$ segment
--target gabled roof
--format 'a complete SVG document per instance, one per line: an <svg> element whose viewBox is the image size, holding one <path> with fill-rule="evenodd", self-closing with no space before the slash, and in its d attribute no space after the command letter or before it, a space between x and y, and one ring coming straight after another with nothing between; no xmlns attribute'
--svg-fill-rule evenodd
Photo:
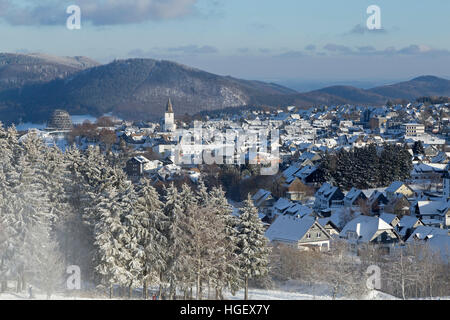
<svg viewBox="0 0 450 320"><path fill-rule="evenodd" d="M265 234L269 241L281 241L295 243L302 239L315 223L330 239L330 236L316 220L312 217L305 217L300 219L295 217L287 216L279 216L272 224L268 229Z"/></svg>
<svg viewBox="0 0 450 320"><path fill-rule="evenodd" d="M143 156L135 156L133 159L141 163L145 163L149 162L149 160Z"/></svg>
<svg viewBox="0 0 450 320"><path fill-rule="evenodd" d="M407 229L413 228L414 225L420 220L418 217L405 215L400 220L398 224L398 228L399 227Z"/></svg>
<svg viewBox="0 0 450 320"><path fill-rule="evenodd" d="M268 193L270 193L270 192L264 189L260 189L250 198L254 201L256 201L260 199Z"/></svg>
<svg viewBox="0 0 450 320"><path fill-rule="evenodd" d="M274 203L273 207L278 210L281 211L283 211L289 207L292 206L292 202L285 198L280 198Z"/></svg>
<svg viewBox="0 0 450 320"><path fill-rule="evenodd" d="M347 237L347 232L351 231L352 232L357 233L357 225L360 224L359 236L358 241L365 242L370 242L374 237L377 232L381 230L393 230L393 227L380 218L368 216L363 216L361 215L347 223L341 232L339 236L344 238Z"/></svg>
<svg viewBox="0 0 450 320"><path fill-rule="evenodd" d="M316 193L316 197L322 197L326 199L330 199L333 195L338 189L338 188L333 186L328 183L324 183L321 187Z"/></svg>
<svg viewBox="0 0 450 320"><path fill-rule="evenodd" d="M442 216L446 214L450 207L450 203L449 203L445 201L417 201L417 206L419 210L420 215L438 215Z"/></svg>
<svg viewBox="0 0 450 320"><path fill-rule="evenodd" d="M383 213L380 215L380 219L381 219L387 223L390 224L397 218L399 218L394 214L387 213Z"/></svg>
<svg viewBox="0 0 450 320"><path fill-rule="evenodd" d="M299 217L303 217L309 215L314 211L309 207L297 203L289 207L285 212L285 214L287 214Z"/></svg>
<svg viewBox="0 0 450 320"><path fill-rule="evenodd" d="M296 172L294 175L299 178L303 180L304 179L313 173L317 170L317 167L313 166L306 166Z"/></svg>
<svg viewBox="0 0 450 320"><path fill-rule="evenodd" d="M325 228L325 226L329 224L331 226L338 231L340 231L339 227L331 220L331 217L326 217L328 218L322 218L318 219L318 222L321 226Z"/></svg>
<svg viewBox="0 0 450 320"><path fill-rule="evenodd" d="M374 190L369 198L369 203L372 205L379 197L384 196L385 198L384 193L383 193L377 190L375 190L375 192Z"/></svg>
<svg viewBox="0 0 450 320"><path fill-rule="evenodd" d="M448 231L444 229L437 228L428 226L418 226L412 233L409 237L406 242L412 242L415 240L427 240L437 235L443 235L448 236Z"/></svg>
<svg viewBox="0 0 450 320"><path fill-rule="evenodd" d="M385 191L387 192L396 193L398 189L404 185L405 185L405 183L400 181L394 181L396 182L392 182L392 183L388 188L387 187Z"/></svg>
<svg viewBox="0 0 450 320"><path fill-rule="evenodd" d="M283 177L286 179L293 177L296 172L300 170L301 169L296 166L290 166L285 170L283 172Z"/></svg>
<svg viewBox="0 0 450 320"><path fill-rule="evenodd" d="M255 206L258 207L260 207L264 202L264 201L268 200L273 199L271 192L267 191L262 197L255 202Z"/></svg>
<svg viewBox="0 0 450 320"><path fill-rule="evenodd" d="M349 201L347 202L353 203L362 193L365 198L365 194L362 191L358 189L353 187L345 196L344 201Z"/></svg>

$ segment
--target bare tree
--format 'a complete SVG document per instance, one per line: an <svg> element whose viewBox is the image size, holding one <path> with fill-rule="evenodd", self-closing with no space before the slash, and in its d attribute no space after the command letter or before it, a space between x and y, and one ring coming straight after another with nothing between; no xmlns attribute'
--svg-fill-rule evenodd
<svg viewBox="0 0 450 320"><path fill-rule="evenodd" d="M400 247L396 249L392 252L391 256L387 258L386 262L384 265L384 272L389 283L392 287L392 292L397 295L400 294L403 300L407 298L407 290L413 287L418 276L417 272L417 268L415 264L415 257L411 253L411 249L409 245L406 247Z"/></svg>
<svg viewBox="0 0 450 320"><path fill-rule="evenodd" d="M330 287L333 299L336 299L340 295L361 297L367 290L364 279L364 273L360 264L357 264L349 249L349 244L344 241L338 240L333 244L329 253L323 256L321 263L322 269L317 268L318 274L323 280Z"/></svg>

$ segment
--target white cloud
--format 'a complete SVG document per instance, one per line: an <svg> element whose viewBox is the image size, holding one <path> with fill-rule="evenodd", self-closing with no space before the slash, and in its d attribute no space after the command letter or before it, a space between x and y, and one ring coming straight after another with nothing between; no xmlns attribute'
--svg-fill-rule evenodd
<svg viewBox="0 0 450 320"><path fill-rule="evenodd" d="M79 5L81 9L83 21L87 21L97 25L106 25L129 24L140 23L151 20L160 20L180 18L194 13L197 0L80 0L68 1L46 0L37 1L25 0L25 5L19 5L11 0L0 0L0 18L13 25L52 25L64 23L67 17L65 10L68 5L75 4Z"/></svg>

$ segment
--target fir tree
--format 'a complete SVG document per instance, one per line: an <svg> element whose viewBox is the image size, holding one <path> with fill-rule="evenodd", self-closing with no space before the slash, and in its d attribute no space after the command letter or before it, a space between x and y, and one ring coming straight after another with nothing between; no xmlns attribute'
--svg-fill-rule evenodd
<svg viewBox="0 0 450 320"><path fill-rule="evenodd" d="M164 233L167 240L167 247L165 261L165 265L166 267L162 275L163 279L168 282L170 288L169 297L173 299L175 297L177 284L183 280L183 275L186 259L186 241L184 229L184 219L183 202L177 189L173 183L166 189L164 213L167 218L167 224Z"/></svg>
<svg viewBox="0 0 450 320"><path fill-rule="evenodd" d="M209 205L213 210L215 219L218 223L219 228L216 232L217 236L214 252L211 253L214 259L216 260L212 271L213 275L213 285L216 291L216 298L223 299L223 289L228 288L234 294L241 286L241 281L239 272L238 257L236 253L238 241L236 225L237 221L236 217L232 215L232 208L229 204L225 196L225 192L220 188L213 188L210 193L209 198Z"/></svg>
<svg viewBox="0 0 450 320"><path fill-rule="evenodd" d="M248 300L248 282L250 278L265 276L268 272L268 259L270 252L267 241L264 235L265 231L262 223L258 216L258 212L249 194L247 200L245 200L243 206L239 211L239 221L237 225L238 239L238 247L237 254L239 258L239 262L240 272L244 280L245 292L245 300Z"/></svg>
<svg viewBox="0 0 450 320"><path fill-rule="evenodd" d="M100 195L100 199L94 209L96 216L96 222L94 226L94 231L95 239L94 243L96 250L95 260L96 262L95 271L99 276L102 285L109 287L110 293L110 297L112 297L114 284L123 285L128 285L130 276L127 264L129 260L129 253L124 246L125 240L129 238L126 228L122 225L122 209L118 203L118 194L114 187L108 185Z"/></svg>
<svg viewBox="0 0 450 320"><path fill-rule="evenodd" d="M149 282L154 282L165 268L165 256L167 241L163 232L166 226L167 220L163 212L163 204L159 199L159 195L148 179L142 179L139 186L137 198L134 208L135 215L130 223L136 226L138 244L143 248L142 271L141 277L143 282L143 289L144 299L147 299L147 286Z"/></svg>

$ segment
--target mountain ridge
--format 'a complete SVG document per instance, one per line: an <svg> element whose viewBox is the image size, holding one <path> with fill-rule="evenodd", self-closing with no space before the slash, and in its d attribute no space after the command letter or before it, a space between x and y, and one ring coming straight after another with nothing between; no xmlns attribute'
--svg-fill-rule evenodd
<svg viewBox="0 0 450 320"><path fill-rule="evenodd" d="M144 59L128 59L116 60L107 64L100 64L86 57L57 57L41 54L0 54L0 119L5 122L12 121L45 121L54 109L65 109L72 114L89 114L96 116L111 112L126 119L155 119L162 116L166 101L170 97L178 114L192 114L207 110L218 110L233 107L257 106L280 107L291 105L302 107L337 104L382 105L389 100L402 99L412 100L424 96L450 96L450 80L428 75L417 77L411 80L369 89L360 89L352 86L338 85L302 93L275 83L270 83L254 80L244 80L228 76L222 76L178 63L166 60Z"/></svg>

